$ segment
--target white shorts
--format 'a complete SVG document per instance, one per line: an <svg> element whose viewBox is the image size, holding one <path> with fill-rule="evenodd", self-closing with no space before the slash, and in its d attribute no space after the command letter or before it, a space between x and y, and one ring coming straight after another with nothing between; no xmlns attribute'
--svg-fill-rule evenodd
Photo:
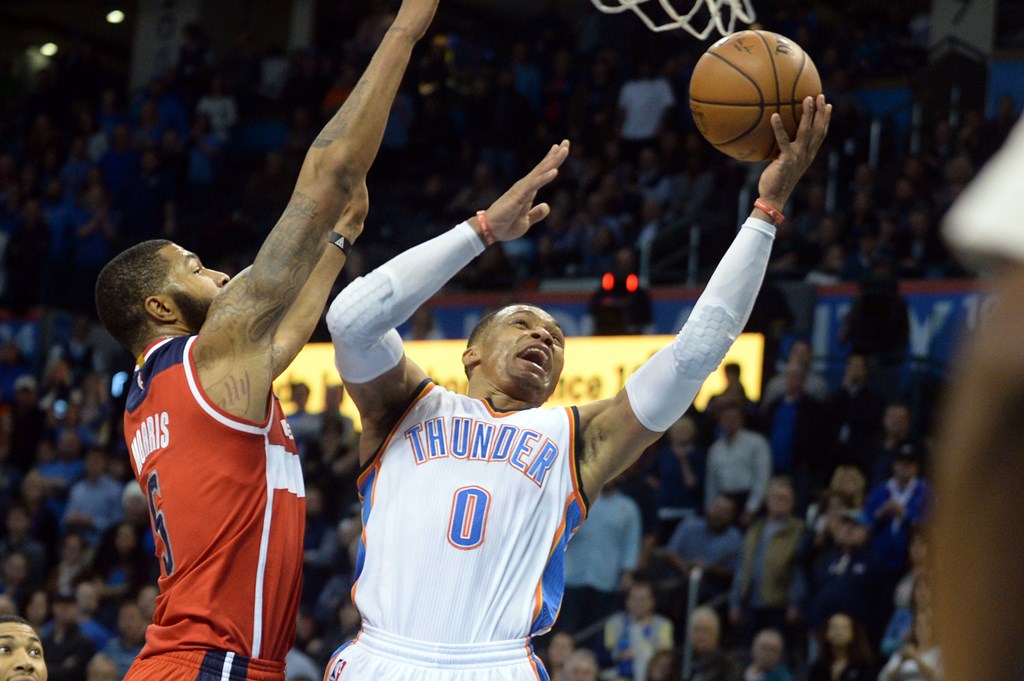
<svg viewBox="0 0 1024 681"><path fill-rule="evenodd" d="M334 654L325 671L324 681L550 681L540 660L534 653L528 639L466 645L438 644L399 637L365 625L355 640L339 648Z"/></svg>

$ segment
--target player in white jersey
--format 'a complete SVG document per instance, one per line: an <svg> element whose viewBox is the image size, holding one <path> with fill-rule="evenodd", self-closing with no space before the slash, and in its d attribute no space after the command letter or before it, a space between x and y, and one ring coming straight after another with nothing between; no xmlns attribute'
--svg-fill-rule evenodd
<svg viewBox="0 0 1024 681"><path fill-rule="evenodd" d="M557 385L563 365L564 337L558 324L547 312L529 305L511 305L484 317L471 335L462 358L469 380L468 396L454 394L435 384L405 354L395 328L488 244L518 238L550 211L546 204L532 205L537 191L554 179L569 150L568 141L553 147L538 166L487 209L451 231L406 252L346 288L332 303L327 320L335 345L337 367L362 418L360 493L363 501L363 531L352 594L364 620L360 635L335 653L325 673L326 680L509 681L549 678L531 648L530 637L548 631L556 618L562 595L564 547L605 483L623 471L684 412L746 322L764 274L779 212L825 138L831 109L822 96L807 100L795 140L789 140L777 115L772 118L781 153L761 174L759 199L676 340L641 366L616 397L569 409L542 409Z"/></svg>

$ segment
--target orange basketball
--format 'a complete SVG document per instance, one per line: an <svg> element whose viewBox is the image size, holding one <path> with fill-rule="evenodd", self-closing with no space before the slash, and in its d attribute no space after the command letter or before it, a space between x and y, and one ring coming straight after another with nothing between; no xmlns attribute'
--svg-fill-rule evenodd
<svg viewBox="0 0 1024 681"><path fill-rule="evenodd" d="M777 146L770 122L771 114L778 112L791 139L795 136L802 113L802 100L808 96L816 96L822 92L820 77L814 64L799 45L784 36L763 30L746 30L726 36L712 45L696 64L689 87L690 109L698 129L709 142L722 152L736 159L753 162L765 160L777 154Z"/></svg>

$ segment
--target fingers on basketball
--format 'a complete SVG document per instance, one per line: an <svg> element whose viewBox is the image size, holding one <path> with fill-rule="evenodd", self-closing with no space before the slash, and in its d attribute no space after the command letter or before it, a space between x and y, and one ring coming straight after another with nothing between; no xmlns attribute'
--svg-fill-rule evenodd
<svg viewBox="0 0 1024 681"><path fill-rule="evenodd" d="M698 129L707 140L723 153L743 161L757 162L775 156L778 150L775 126L771 121L773 113L778 113L791 139L796 135L799 121L808 109L803 105L805 96L818 94L822 91L820 78L812 61L794 41L775 33L759 30L748 30L732 34L713 44L697 63L691 78L689 92L690 108Z"/></svg>

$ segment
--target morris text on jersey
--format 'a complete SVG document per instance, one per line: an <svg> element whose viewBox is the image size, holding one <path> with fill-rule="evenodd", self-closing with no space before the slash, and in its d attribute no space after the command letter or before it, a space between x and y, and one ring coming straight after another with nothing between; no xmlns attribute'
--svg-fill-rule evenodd
<svg viewBox="0 0 1024 681"><path fill-rule="evenodd" d="M537 485L542 486L547 473L559 454L558 446L539 432L509 424L496 424L465 417L437 417L414 425L404 431L403 435L409 443L417 465L449 457L459 460L498 463L506 463L522 473Z"/></svg>
<svg viewBox="0 0 1024 681"><path fill-rule="evenodd" d="M165 412L160 412L149 416L142 422L132 438L130 447L137 471L141 471L146 460L155 450L168 447L170 435L169 426L169 414Z"/></svg>

